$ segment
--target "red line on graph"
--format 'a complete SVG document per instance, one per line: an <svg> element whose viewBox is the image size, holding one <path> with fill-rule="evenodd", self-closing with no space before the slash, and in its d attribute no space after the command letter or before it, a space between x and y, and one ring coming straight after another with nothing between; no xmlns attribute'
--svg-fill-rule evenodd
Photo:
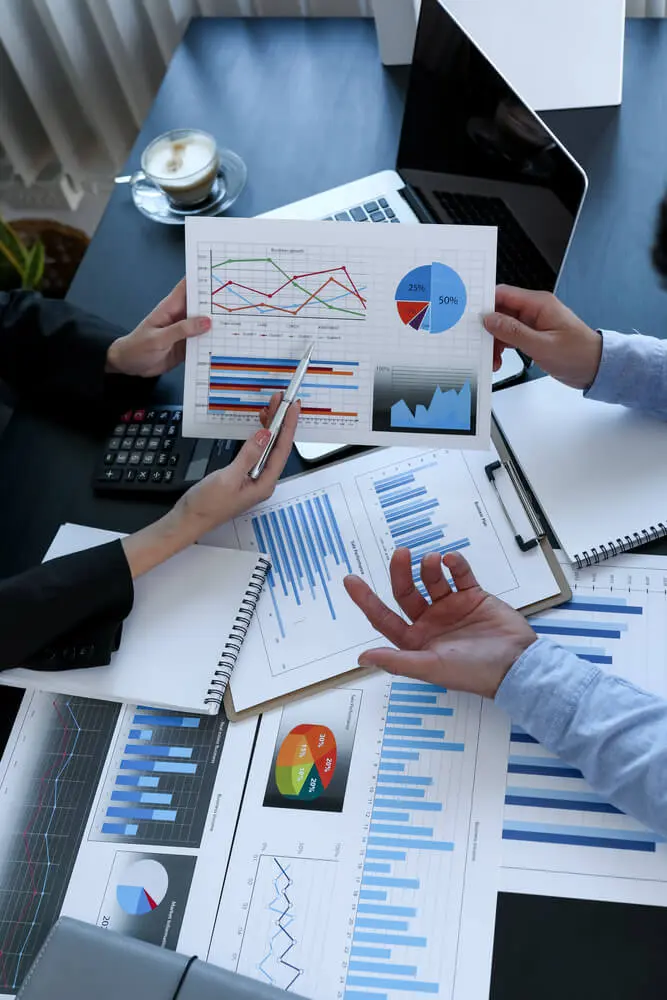
<svg viewBox="0 0 667 1000"><path fill-rule="evenodd" d="M295 276L270 293L230 280L211 293L211 297L214 304L230 313L263 307L295 315L322 292L330 284L336 284L346 292L357 298L362 307L366 309L366 300L359 292L345 265L337 268L327 269L323 271L311 272ZM351 288L340 282L337 278L331 277L300 306L293 310L285 309L266 301L254 304L236 307L228 307L214 301L216 296L227 288L234 286L261 296L266 296L271 299L286 287L296 281L306 277L318 275L342 270L350 283Z"/></svg>
<svg viewBox="0 0 667 1000"><path fill-rule="evenodd" d="M10 937L4 942L5 948L0 950L0 967L4 986L15 988L9 982L4 959L4 952L10 950L17 930L22 923L40 890L36 887L35 872L35 865L28 841L28 834L42 807L45 790L44 785L62 765L67 757L67 745L71 731L59 710L55 700L53 706L63 727L60 755L41 777L38 800L30 817L21 835L24 845L31 888L31 894L9 931Z"/></svg>

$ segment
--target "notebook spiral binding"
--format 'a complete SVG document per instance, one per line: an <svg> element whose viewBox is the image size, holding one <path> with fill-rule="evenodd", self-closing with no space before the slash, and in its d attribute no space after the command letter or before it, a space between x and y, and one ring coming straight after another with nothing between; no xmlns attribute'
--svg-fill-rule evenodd
<svg viewBox="0 0 667 1000"><path fill-rule="evenodd" d="M626 553L642 545L667 538L667 526L660 521L657 525L625 536L593 548L589 551L585 550L582 554L573 556L577 569L581 569L599 564L605 560L620 554Z"/></svg>
<svg viewBox="0 0 667 1000"><path fill-rule="evenodd" d="M220 655L218 667L211 681L204 704L220 707L249 628L256 610L257 605L271 568L270 561L260 556L255 570L252 575L227 641Z"/></svg>

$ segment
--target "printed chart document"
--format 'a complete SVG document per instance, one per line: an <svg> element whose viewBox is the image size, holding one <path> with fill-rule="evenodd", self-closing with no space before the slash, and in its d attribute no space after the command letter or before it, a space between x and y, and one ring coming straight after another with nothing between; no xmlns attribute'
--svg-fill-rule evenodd
<svg viewBox="0 0 667 1000"><path fill-rule="evenodd" d="M512 726L499 755L509 746L505 794L501 886L504 891L628 903L628 924L632 924L632 904L667 906L667 839L650 831L596 794L578 771L546 750L517 726ZM575 595L568 604L531 620L532 627L584 659L649 691L667 698L667 560L661 557L625 555L596 568L575 571L565 566Z"/></svg>
<svg viewBox="0 0 667 1000"><path fill-rule="evenodd" d="M495 884L500 855L504 759L495 775L486 769L485 784L480 781L479 760L493 759L493 737L488 747L481 740L482 699L448 692L436 686L378 675L298 701L263 716L208 960L291 993L320 1000L341 998L403 1000L407 994L436 996L442 1000L469 1000L488 996L495 911Z"/></svg>
<svg viewBox="0 0 667 1000"><path fill-rule="evenodd" d="M411 548L416 583L422 556L431 551L461 551L469 560L482 586L519 609L560 594L560 586L540 546L523 553L484 470L497 456L495 452L426 451L398 449L380 450L280 483L271 499L234 520L235 541L228 526L207 536L206 542L269 554L272 566L253 623L229 684L236 713L355 669L361 651L384 642L344 591L343 578L353 572L366 580L388 602L393 605L388 568L393 551L400 545Z"/></svg>
<svg viewBox="0 0 667 1000"><path fill-rule="evenodd" d="M489 227L334 225L328 222L196 218L186 220L187 311L212 317L212 331L187 343L183 429L188 436L246 438L258 427L258 414L276 390L285 389L309 343L316 343L313 359L301 393L299 440L356 444L413 445L467 448L489 447L492 373L492 339L483 328L482 316L494 308L497 230Z"/></svg>

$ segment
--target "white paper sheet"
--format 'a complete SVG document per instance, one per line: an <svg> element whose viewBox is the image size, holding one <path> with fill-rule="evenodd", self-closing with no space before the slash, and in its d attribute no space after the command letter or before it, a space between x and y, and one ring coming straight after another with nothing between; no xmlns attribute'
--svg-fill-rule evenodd
<svg viewBox="0 0 667 1000"><path fill-rule="evenodd" d="M424 445L473 448L489 447L493 340L484 330L481 319L494 305L497 231L489 227L433 226L403 227L255 219L187 219L186 226L188 313L211 316L212 331L187 342L183 430L190 436L246 438L259 426L258 414L275 390L285 388L308 344L315 341L315 353L301 391L300 441L387 445Z"/></svg>

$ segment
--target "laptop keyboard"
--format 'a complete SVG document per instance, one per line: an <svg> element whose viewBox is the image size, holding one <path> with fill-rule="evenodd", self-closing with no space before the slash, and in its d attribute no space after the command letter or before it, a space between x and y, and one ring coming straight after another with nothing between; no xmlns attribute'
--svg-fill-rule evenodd
<svg viewBox="0 0 667 1000"><path fill-rule="evenodd" d="M399 223L400 221L386 199L380 197L379 199L365 203L327 217L322 221L372 222L377 223Z"/></svg>
<svg viewBox="0 0 667 1000"><path fill-rule="evenodd" d="M452 221L457 224L497 226L499 231L497 273L498 282L533 289L553 289L557 275L541 254L533 242L525 233L502 199L489 196L444 192L435 192L435 196Z"/></svg>

